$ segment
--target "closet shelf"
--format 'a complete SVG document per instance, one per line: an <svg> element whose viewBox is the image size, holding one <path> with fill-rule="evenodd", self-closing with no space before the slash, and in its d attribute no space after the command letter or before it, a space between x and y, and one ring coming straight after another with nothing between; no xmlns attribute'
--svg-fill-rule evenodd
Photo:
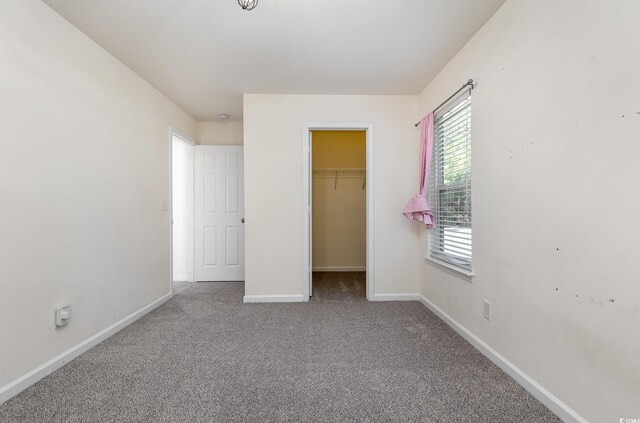
<svg viewBox="0 0 640 423"><path fill-rule="evenodd" d="M330 178L334 179L334 190L336 190L338 185L338 179L345 178L362 178L362 190L364 191L366 187L366 169L353 168L347 169L322 169L312 170L313 177L318 178Z"/></svg>
<svg viewBox="0 0 640 423"><path fill-rule="evenodd" d="M366 169L318 169L311 172L315 176L341 177L362 177L366 175Z"/></svg>

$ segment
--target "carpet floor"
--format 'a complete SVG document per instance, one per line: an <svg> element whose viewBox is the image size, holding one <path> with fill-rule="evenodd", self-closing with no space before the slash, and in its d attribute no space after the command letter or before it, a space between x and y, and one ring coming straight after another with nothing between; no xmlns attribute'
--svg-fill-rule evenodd
<svg viewBox="0 0 640 423"><path fill-rule="evenodd" d="M271 304L242 304L243 283L198 283L179 286L173 299L0 406L0 422L440 422L560 422L557 417L418 302L322 301L344 289L338 282L333 293L325 287L319 298L309 303Z"/></svg>
<svg viewBox="0 0 640 423"><path fill-rule="evenodd" d="M310 302L327 301L354 302L362 302L366 301L366 272L313 272L313 284L312 295L310 298Z"/></svg>

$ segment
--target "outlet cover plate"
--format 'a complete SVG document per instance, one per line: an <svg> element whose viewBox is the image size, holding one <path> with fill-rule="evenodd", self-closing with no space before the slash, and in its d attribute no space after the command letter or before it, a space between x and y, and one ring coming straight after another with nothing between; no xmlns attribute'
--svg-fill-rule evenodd
<svg viewBox="0 0 640 423"><path fill-rule="evenodd" d="M483 300L483 314L484 318L490 321L491 321L491 302L487 301L488 300Z"/></svg>
<svg viewBox="0 0 640 423"><path fill-rule="evenodd" d="M60 327L66 325L69 321L71 317L71 306L69 305L64 305L64 306L57 308L55 312L55 321L56 327Z"/></svg>

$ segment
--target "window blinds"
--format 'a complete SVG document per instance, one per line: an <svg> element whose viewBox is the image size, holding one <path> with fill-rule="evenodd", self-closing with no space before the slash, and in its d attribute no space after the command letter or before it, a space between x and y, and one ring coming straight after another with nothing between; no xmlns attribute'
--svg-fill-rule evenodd
<svg viewBox="0 0 640 423"><path fill-rule="evenodd" d="M472 254L471 177L471 100L470 91L466 91L435 115L433 152L430 173L429 202L436 215L436 227L430 232L430 256L471 272Z"/></svg>

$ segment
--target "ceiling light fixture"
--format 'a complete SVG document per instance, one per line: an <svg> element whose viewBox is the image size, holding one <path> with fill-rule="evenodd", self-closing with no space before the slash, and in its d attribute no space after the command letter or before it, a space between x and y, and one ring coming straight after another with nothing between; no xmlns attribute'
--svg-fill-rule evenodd
<svg viewBox="0 0 640 423"><path fill-rule="evenodd" d="M226 113L219 113L218 116L219 119L224 120L228 120L230 117L230 115Z"/></svg>
<svg viewBox="0 0 640 423"><path fill-rule="evenodd" d="M238 4L242 7L242 9L249 11L253 10L258 4L258 0L238 0Z"/></svg>

